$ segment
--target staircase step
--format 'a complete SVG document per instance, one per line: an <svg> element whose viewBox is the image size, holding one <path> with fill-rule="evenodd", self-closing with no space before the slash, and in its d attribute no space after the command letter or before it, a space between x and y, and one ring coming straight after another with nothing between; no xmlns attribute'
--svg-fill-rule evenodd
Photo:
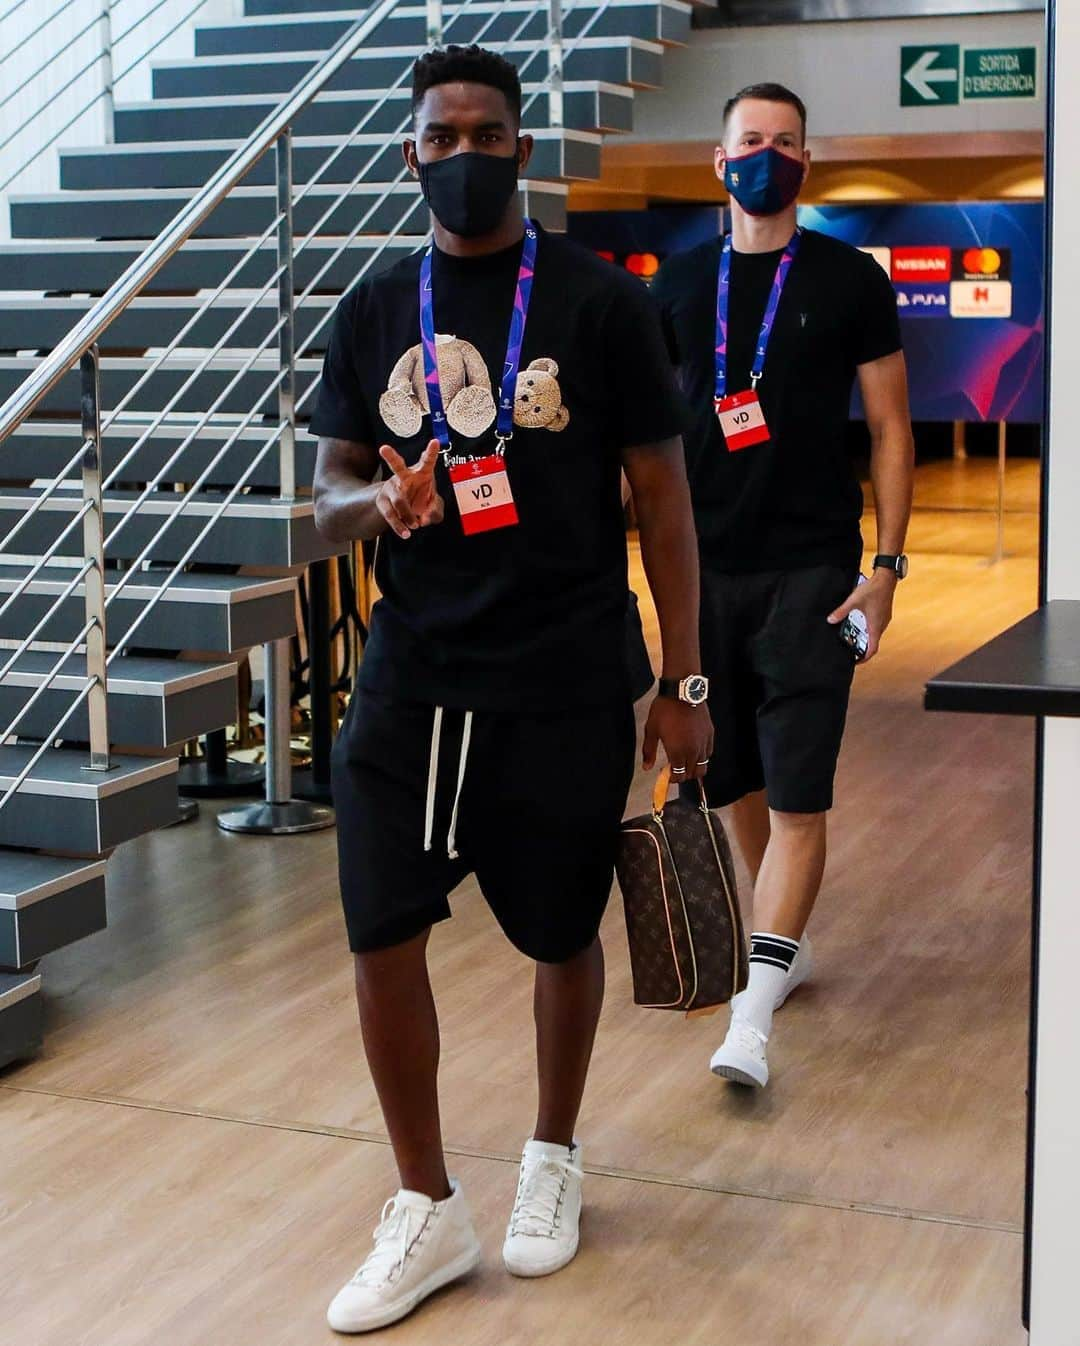
<svg viewBox="0 0 1080 1346"><path fill-rule="evenodd" d="M242 23L228 22L200 25L195 32L195 56L260 54L270 52L328 50L364 16L365 9L354 4L350 9L262 16L248 15ZM563 11L563 34L568 44L584 30L591 36L599 38L630 37L684 44L689 38L692 7L677 0L578 0ZM443 43L493 43L513 40L543 43L549 30L546 7L531 0L469 0L464 4L443 6ZM425 6L402 4L376 27L367 44L371 48L406 45L421 50L427 45L427 15ZM540 60L529 67L535 76Z"/></svg>
<svg viewBox="0 0 1080 1346"><path fill-rule="evenodd" d="M109 737L112 743L161 751L237 722L237 665L233 663L208 663L133 656L116 658L108 670ZM69 707L72 693L80 691L86 680L86 656L74 655L67 660L49 688L18 723L17 734L38 739L47 735ZM20 656L10 671L0 676L0 727L12 722L57 662L58 654L32 650ZM77 742L89 739L89 719L85 703L63 729L62 738ZM11 657L0 654L0 668Z"/></svg>
<svg viewBox="0 0 1080 1346"><path fill-rule="evenodd" d="M206 357L196 352L172 355L143 385L130 404L131 411L154 412L168 406L175 412L201 412L213 407L214 412L244 414L257 406L261 415L277 414L275 383L279 366L276 348L259 354L251 370L240 372L251 356L231 351L217 355L204 371L195 376L174 406L171 401ZM106 409L117 406L154 362L152 355L137 357L105 356L101 362L102 407ZM71 415L78 411L80 404L79 374L75 369L63 377L38 405L42 413ZM7 400L41 361L34 356L0 356L0 402ZM295 361L297 398L302 398L321 375L322 360L314 356ZM309 397L302 410L311 414L315 396Z"/></svg>
<svg viewBox="0 0 1080 1346"><path fill-rule="evenodd" d="M10 198L12 238L153 239L194 195L192 188L143 188L109 188ZM362 219L367 233L407 232L422 233L428 228L428 211L414 183L406 182L390 188L368 183L343 193L342 186L317 184L294 208L294 229L297 235L347 235ZM195 238L259 236L278 214L273 187L240 187L230 194L195 232ZM94 170L106 177L102 170L116 161L105 151Z"/></svg>
<svg viewBox="0 0 1080 1346"><path fill-rule="evenodd" d="M0 973L0 1068L31 1056L40 1049L42 1042L42 1007L40 974L12 974Z"/></svg>
<svg viewBox="0 0 1080 1346"><path fill-rule="evenodd" d="M277 100L257 94L217 99L196 98L134 103L118 106L115 113L116 143L215 140L250 135L277 106ZM347 136L367 118L363 131L383 135L403 135L409 124L411 91L402 87L387 96L381 91L323 93L298 115L293 125L296 137ZM567 81L564 85L564 125L570 129L599 132L621 132L632 130L634 92L625 86L591 81ZM524 128L550 125L548 92L540 84L526 82L522 88L526 104L537 95L523 116Z"/></svg>
<svg viewBox="0 0 1080 1346"><path fill-rule="evenodd" d="M96 302L93 298L27 297L0 299L0 351L39 350L52 348ZM209 350L228 335L229 346L253 350L268 338L278 319L277 293L264 295L246 316L242 316L259 292L228 291L196 320L182 339L183 348ZM198 313L205 301L195 297L141 297L133 301L108 328L100 343L102 353L150 349L171 341ZM310 295L296 310L295 327L298 348L311 341L310 353L324 352L331 327L331 315L338 302L338 295ZM0 472L4 477L45 476L51 469L37 467L28 474L12 468L11 437L0 460ZM251 437L265 440L265 432L257 432ZM132 480L144 479L138 472L132 472Z"/></svg>
<svg viewBox="0 0 1080 1346"><path fill-rule="evenodd" d="M356 7L355 0L244 0L243 9L245 15L277 15L301 13L318 13L344 11L353 11Z"/></svg>
<svg viewBox="0 0 1080 1346"><path fill-rule="evenodd" d="M139 493L132 491L109 491L104 500L106 560L131 560L151 548L146 560L179 562L203 529L207 530L190 560L209 565L292 567L335 556L343 549L323 539L316 531L312 500L282 501L268 495L239 495L208 528L208 521L220 509L223 497L211 492L198 492L195 498L167 491L155 492L138 506L130 523L117 535L116 524L130 516ZM55 541L69 517L79 509L80 495L63 489L53 495L19 533L17 545L28 555L42 555ZM0 488L0 537L11 529L41 492L33 488ZM81 533L76 528L61 546L58 555L82 555ZM170 519L174 520L160 537L155 537ZM139 646L149 646L149 641L139 638Z"/></svg>
<svg viewBox="0 0 1080 1346"><path fill-rule="evenodd" d="M285 93L314 68L324 53L314 50L306 53L273 52L251 57L220 56L157 63L153 70L153 97L162 99L243 94ZM658 89L662 78L663 44L630 37L588 37L579 39L565 57L564 78L574 81L601 81ZM328 87L337 90L383 90L393 84L418 53L415 45L363 50L341 68ZM535 42L485 43L520 68L533 57L524 73L534 78L547 72Z"/></svg>
<svg viewBox="0 0 1080 1346"><path fill-rule="evenodd" d="M0 968L23 969L47 954L106 927L105 862L64 859L43 854L0 849Z"/></svg>
<svg viewBox="0 0 1080 1346"><path fill-rule="evenodd" d="M56 848L98 855L136 837L176 821L178 815L177 760L115 755L107 772L90 771L86 751L70 749L50 749L33 769L26 781L0 810L0 845L43 849ZM30 746L4 746L0 746L0 799L38 749Z"/></svg>
<svg viewBox="0 0 1080 1346"><path fill-rule="evenodd" d="M97 242L60 240L48 243L21 241L0 244L0 291L56 291L71 294L101 294L144 252L144 242ZM307 288L326 266L326 274L317 281L319 290L341 293L365 274L375 274L418 250L425 243L422 236L402 235L392 240L377 236L361 237L343 249L341 256L330 262L341 245L339 240L317 238L295 257L294 272L297 291ZM145 293L198 291L219 286L255 242L255 238L237 240L195 239L186 244L149 283ZM276 242L272 239L260 247L232 281L237 289L259 289L276 271Z"/></svg>
<svg viewBox="0 0 1080 1346"><path fill-rule="evenodd" d="M107 188L11 198L11 230L13 237L114 239L133 236L133 230L149 241L167 226L195 193L191 186L175 188ZM294 231L297 236L336 235L339 240L359 225L366 235L396 233L425 234L429 227L429 212L416 184L410 180L395 184L365 183L346 191L339 185L315 184L294 208ZM238 188L217 207L196 233L195 238L256 237L269 227L277 213L275 189L271 187L243 187ZM562 183L539 181L527 184L523 192L526 210L545 227L559 231L565 230L567 188ZM582 150L570 148L570 158L582 158ZM110 158L107 150L96 172Z"/></svg>
<svg viewBox="0 0 1080 1346"><path fill-rule="evenodd" d="M17 483L39 478L57 478L67 467L69 480L78 478L82 469L68 467L81 439L78 422L31 420L18 427L4 443L0 459L4 479ZM158 427L125 466L123 481L145 483L161 472L191 434L195 424L171 418ZM215 422L200 430L169 467L164 481L187 483L197 480L235 431L234 425ZM234 486L255 452L272 433L272 427L253 426L243 430L210 473L208 485ZM114 421L103 437L102 462L105 474L110 475L155 418L125 416ZM296 439L295 470L297 485L304 489L312 486L317 440L302 432ZM247 480L254 487L278 487L280 476L277 450L272 448ZM91 301L51 300L36 303L83 306L70 312L69 328ZM0 308L0 330L13 316ZM175 305L184 301L164 301Z"/></svg>
<svg viewBox="0 0 1080 1346"><path fill-rule="evenodd" d="M232 655L295 633L296 583L294 579L184 572L174 578L138 629L134 642L136 648L213 651ZM70 571L59 565L46 567L0 618L0 639L22 642L53 607L70 582ZM168 569L144 570L113 598L120 575L111 570L106 575L107 628L110 644L121 640L166 584ZM39 635L42 641L71 642L86 624L82 585L61 603ZM30 568L27 564L0 565L0 605L20 585Z"/></svg>
<svg viewBox="0 0 1080 1346"><path fill-rule="evenodd" d="M200 187L233 155L243 142L232 139L220 141L151 142L62 150L60 157L60 186L66 191ZM599 177L601 137L590 132L543 129L534 131L535 149L524 178L531 180L594 179ZM401 144L382 135L364 133L336 157L320 180L320 185L347 184L358 176L367 184L391 184L404 169ZM296 138L294 142L293 165L294 182L299 186L313 180L342 143L338 136ZM275 156L267 154L258 162L245 179L246 188L274 184ZM415 203L421 200L417 186L406 182Z"/></svg>

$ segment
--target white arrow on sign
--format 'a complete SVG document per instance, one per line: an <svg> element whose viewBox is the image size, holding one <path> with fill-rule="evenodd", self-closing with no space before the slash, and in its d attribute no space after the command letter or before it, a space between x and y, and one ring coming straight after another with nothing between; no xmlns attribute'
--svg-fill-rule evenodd
<svg viewBox="0 0 1080 1346"><path fill-rule="evenodd" d="M933 87L933 83L949 83L957 81L959 77L959 71L955 69L933 69L933 64L941 53L927 50L918 59L904 74L905 81L926 101L939 101L939 95Z"/></svg>

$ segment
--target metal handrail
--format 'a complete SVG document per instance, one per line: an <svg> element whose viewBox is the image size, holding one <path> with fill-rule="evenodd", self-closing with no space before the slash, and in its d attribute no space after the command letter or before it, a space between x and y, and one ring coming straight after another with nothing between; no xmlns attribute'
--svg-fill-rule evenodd
<svg viewBox="0 0 1080 1346"><path fill-rule="evenodd" d="M0 409L0 444L34 409L78 358L85 360L98 339L271 147L278 145L278 214L108 416L106 426L114 421L203 316L227 292L230 282L276 229L280 264L108 476L114 480L274 285L279 289L278 320L128 509L109 537L115 537L135 515L138 506L166 479L172 467L275 338L279 339L279 367L270 383L201 472L106 598L101 588L104 575L88 560L79 568L52 611L86 579L89 619L1 738L2 742L35 704L83 640L87 641L87 679L78 697L0 799L1 810L84 700L95 695L101 705L96 741L101 748L107 666L131 643L131 639L271 449L280 441L282 495L292 496L292 447L296 412L316 390L314 384L296 402L292 372L295 358L309 348L334 314L329 308L294 355L292 317L406 174L402 167L299 296L292 296L292 261L308 246L384 150L377 148L304 237L298 240L292 232L291 207L311 191L409 75L408 65L295 195L292 188L290 127L294 118L315 98L397 3L385 0L354 25L207 182ZM279 398L279 421L223 498L218 500L192 543L108 657L104 649L104 612L139 570L255 418L275 388ZM546 88L551 96L549 121L560 128L562 67L565 54L582 41L612 1L603 0L574 40L549 49L548 76L525 103L524 112ZM103 533L100 456L94 480L88 489L84 461L84 502L47 554L52 553L82 519L92 546L93 528ZM398 236L413 206L412 202L359 270L362 277ZM52 615L47 612L0 671L0 677L12 667ZM91 765L107 765L107 734L104 754L95 750L95 705L91 702ZM562 33L562 8L558 0L546 0L550 27ZM517 40L543 3L525 12L509 41ZM26 588L48 557L43 557L25 577L8 604ZM61 473L31 507L33 514L64 479ZM481 40L499 16L496 8L472 40ZM91 583L98 585L100 617L89 603ZM474 0L463 0L446 27L451 27ZM520 70L527 69L542 49L530 51ZM100 412L96 434L88 447L100 449ZM568 12L583 0L570 0ZM8 535L19 532L24 519Z"/></svg>
<svg viewBox="0 0 1080 1346"><path fill-rule="evenodd" d="M285 146L285 156L279 155L279 165L291 166L290 128L293 117L312 100L365 39L369 32L394 6L395 0L388 0L366 18L358 22L267 119L243 147L217 173L158 238L35 371L0 411L0 441L25 419L66 372L74 358L87 359L87 351L94 350L96 379L96 340L175 252L179 250L202 221L248 172L274 142ZM278 441L292 435L292 426L284 420L249 461L247 467L207 519L157 594L148 602L109 657L104 655L104 613L197 494L217 465L257 415L265 396L277 388L281 397L286 381L291 380L291 361L288 369L280 368L267 389L207 465L173 512L108 596L100 595L100 616L89 613L89 586L103 581L100 560L96 568L86 560L60 596L6 662L0 676L6 674L80 582L87 583L88 620L0 738L0 742L11 734L49 687L64 663L83 641L95 642L100 656L92 662L88 643L88 676L82 690L10 786L0 797L0 810L19 788L83 701L96 695L103 702L108 665L126 646L163 596L166 588L191 560L204 537L224 514L264 457ZM256 362L260 354L281 331L285 321L279 316L278 322L233 377L160 472L138 498L144 500L179 455L224 402L229 392ZM97 499L86 501L48 551L26 575L8 602L14 601L81 520L86 528L93 514L99 538L103 530L100 466L96 468ZM94 706L91 702L91 765L108 766L108 743L104 704L95 726ZM236 319L220 342L183 386L188 387L265 294L277 283L281 301L281 264L269 281ZM288 245L291 249L291 173L287 173L288 195L256 248L277 228L281 250L283 224L288 223ZM35 505L35 511L62 480L58 477ZM93 398L98 419L95 453L100 443L100 415L96 410L96 382ZM117 534L132 517L134 507L112 532ZM225 292L229 278L216 291L211 302ZM148 438L152 428L140 438L132 453ZM168 401L171 407L182 394L183 388ZM169 408L153 422L159 424ZM243 265L249 252L232 271ZM139 382L140 387L152 369ZM130 402L131 394L121 404Z"/></svg>
<svg viewBox="0 0 1080 1346"><path fill-rule="evenodd" d="M399 0L382 0L351 28L242 145L212 177L30 375L0 408L0 444L37 406L79 358L96 343L112 323L142 291L236 185L245 177L296 118L361 47L367 38L394 9Z"/></svg>

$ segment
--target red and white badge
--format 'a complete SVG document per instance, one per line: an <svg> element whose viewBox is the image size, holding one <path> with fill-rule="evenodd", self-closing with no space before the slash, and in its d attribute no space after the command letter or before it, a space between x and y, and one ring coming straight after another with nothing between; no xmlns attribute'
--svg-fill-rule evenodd
<svg viewBox="0 0 1080 1346"><path fill-rule="evenodd" d="M757 390L747 390L715 400L716 412L728 451L735 452L768 440L770 436Z"/></svg>
<svg viewBox="0 0 1080 1346"><path fill-rule="evenodd" d="M519 520L503 456L491 455L453 466L449 470L464 534L470 535L516 525Z"/></svg>

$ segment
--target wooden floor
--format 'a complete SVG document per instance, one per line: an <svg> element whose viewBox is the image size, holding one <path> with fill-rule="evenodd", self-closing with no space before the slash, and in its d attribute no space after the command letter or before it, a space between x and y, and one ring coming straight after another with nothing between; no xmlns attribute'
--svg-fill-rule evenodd
<svg viewBox="0 0 1080 1346"><path fill-rule="evenodd" d="M713 1080L706 1067L723 1021L685 1021L632 1008L619 908L608 912L609 992L581 1134L589 1170L583 1252L559 1278L516 1283L500 1270L499 1249L533 1108L528 967L501 939L471 885L433 939L433 976L443 1015L445 1134L481 1227L485 1268L471 1283L439 1297L391 1335L401 1345L450 1341L466 1346L902 1346L1020 1346L1019 1320L1033 730L1025 722L924 714L922 680L1035 605L1034 474L1023 464L1010 479L1010 559L990 568L994 515L959 511L989 490L983 463L922 473L912 566L882 658L860 673L840 775L829 866L814 925L821 975L779 1015L770 1056L775 1082L755 1096ZM202 821L127 846L112 860L110 929L45 961L48 1033L42 1058L0 1075L0 1293L6 1341L26 1346L301 1346L333 1340L323 1321L326 1302L362 1256L370 1228L394 1185L389 1151L359 1045L335 877L334 834L267 840L222 834L205 807ZM631 805L642 806L648 783L639 778Z"/></svg>

